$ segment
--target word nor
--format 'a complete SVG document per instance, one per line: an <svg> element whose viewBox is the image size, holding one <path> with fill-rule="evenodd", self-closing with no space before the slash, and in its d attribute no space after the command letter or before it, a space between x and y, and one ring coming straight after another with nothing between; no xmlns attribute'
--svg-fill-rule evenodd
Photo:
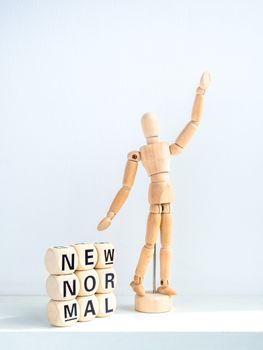
<svg viewBox="0 0 263 350"><path fill-rule="evenodd" d="M46 283L46 287L47 293L50 298L47 309L48 319L51 325L58 326L68 326L80 321L88 321L96 317L106 317L111 315L116 309L116 299L113 293L117 281L116 273L112 266L115 260L115 250L112 244L108 243L82 243L69 246L58 246L49 248L46 253L45 258L45 262L46 268L49 273Z"/></svg>

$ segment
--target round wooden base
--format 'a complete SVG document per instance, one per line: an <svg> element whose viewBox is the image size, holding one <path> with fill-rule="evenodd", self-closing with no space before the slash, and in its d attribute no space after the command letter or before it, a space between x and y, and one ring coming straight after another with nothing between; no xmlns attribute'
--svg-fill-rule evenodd
<svg viewBox="0 0 263 350"><path fill-rule="evenodd" d="M145 296L141 296L135 295L135 310L140 312L149 313L162 313L171 311L172 307L172 297L158 293L146 292Z"/></svg>

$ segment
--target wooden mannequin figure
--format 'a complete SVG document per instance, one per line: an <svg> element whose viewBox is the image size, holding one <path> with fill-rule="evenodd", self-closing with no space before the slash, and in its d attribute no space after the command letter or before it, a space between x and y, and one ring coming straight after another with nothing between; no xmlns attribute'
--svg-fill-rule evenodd
<svg viewBox="0 0 263 350"><path fill-rule="evenodd" d="M204 72L201 78L200 83L197 89L193 106L191 120L182 131L176 139L175 143L171 144L159 140L159 126L156 116L152 113L148 113L144 114L141 120L143 132L146 139L147 144L141 147L139 151L134 151L129 153L123 179L122 187L117 194L110 207L106 217L98 225L98 230L104 230L109 227L113 219L123 205L127 198L134 182L139 160L147 171L150 181L148 196L150 207L147 224L145 244L141 252L133 280L130 284L137 296L145 297L145 291L143 285L143 280L147 266L152 259L155 245L159 231L161 244L160 255L160 278L161 282L157 292L163 295L172 296L177 293L170 287L171 251L172 221L172 211L171 204L173 200L173 193L169 175L170 169L170 160L171 156L180 154L188 143L199 126L203 110L203 106L204 94L210 82L210 73Z"/></svg>

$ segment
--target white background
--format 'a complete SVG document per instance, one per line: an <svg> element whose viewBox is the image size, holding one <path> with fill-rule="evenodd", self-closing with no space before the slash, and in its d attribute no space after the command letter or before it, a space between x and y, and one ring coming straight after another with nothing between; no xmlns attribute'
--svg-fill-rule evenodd
<svg viewBox="0 0 263 350"><path fill-rule="evenodd" d="M263 52L262 45L263 23L262 1L193 1L104 1L0 1L0 238L1 294L43 294L46 274L43 262L44 253L49 246L80 242L109 241L116 245L118 256L116 265L119 281L117 294L131 294L129 287L144 239L147 213L147 177L144 169L140 169L130 197L108 231L101 233L96 232L97 222L104 216L113 197L120 186L127 153L145 143L140 128L140 116L147 111L153 111L159 116L162 139L172 142L189 119L195 90L203 70L210 69L214 81L206 95L204 117L198 132L183 154L172 161L172 180L175 188L173 255L172 284L180 294L263 294L263 281L262 162L262 106ZM151 287L149 270L145 285Z"/></svg>

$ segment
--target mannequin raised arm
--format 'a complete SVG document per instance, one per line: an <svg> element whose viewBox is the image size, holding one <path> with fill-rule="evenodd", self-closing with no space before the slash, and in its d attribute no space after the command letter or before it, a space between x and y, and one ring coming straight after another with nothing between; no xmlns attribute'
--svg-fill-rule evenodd
<svg viewBox="0 0 263 350"><path fill-rule="evenodd" d="M100 222L96 228L100 231L107 229L111 224L112 220L119 211L124 204L129 194L130 190L133 185L136 176L138 165L139 160L140 162L140 153L136 151L128 153L128 158L125 169L121 188L116 195L112 203L106 216Z"/></svg>
<svg viewBox="0 0 263 350"><path fill-rule="evenodd" d="M200 83L196 91L195 99L193 104L191 121L188 123L179 135L174 143L170 145L170 151L171 155L176 155L182 152L182 151L189 142L199 126L203 111L204 94L209 85L211 79L209 72L204 72L201 78Z"/></svg>

